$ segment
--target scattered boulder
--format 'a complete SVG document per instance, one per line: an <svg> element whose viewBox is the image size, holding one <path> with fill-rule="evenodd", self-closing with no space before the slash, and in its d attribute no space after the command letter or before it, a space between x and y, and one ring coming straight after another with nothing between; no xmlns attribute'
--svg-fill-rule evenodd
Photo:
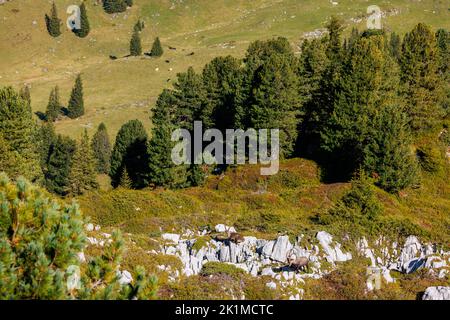
<svg viewBox="0 0 450 320"><path fill-rule="evenodd" d="M440 286L436 287L428 287L425 292L422 298L424 300L450 300L450 287L447 287Z"/></svg>

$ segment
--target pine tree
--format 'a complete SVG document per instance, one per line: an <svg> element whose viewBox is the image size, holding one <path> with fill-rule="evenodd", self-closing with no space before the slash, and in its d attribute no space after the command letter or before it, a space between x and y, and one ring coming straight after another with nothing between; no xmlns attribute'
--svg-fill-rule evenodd
<svg viewBox="0 0 450 320"><path fill-rule="evenodd" d="M96 168L98 173L108 174L110 172L111 150L111 145L105 124L101 123L93 137L91 146L94 153L94 157L96 158L97 162Z"/></svg>
<svg viewBox="0 0 450 320"><path fill-rule="evenodd" d="M83 87L81 77L81 75L78 75L76 79L75 84L72 90L70 99L68 105L67 109L68 111L68 116L73 119L81 116L84 115L85 110L84 110Z"/></svg>
<svg viewBox="0 0 450 320"><path fill-rule="evenodd" d="M300 103L298 78L289 59L282 55L274 54L260 67L256 73L252 93L249 119L252 128L257 129L270 129L275 128L280 130L280 156L292 156L297 138L300 110Z"/></svg>
<svg viewBox="0 0 450 320"><path fill-rule="evenodd" d="M115 144L111 156L111 168L110 172L111 182L114 187L118 186L120 182L120 178L124 168L126 168L129 176L133 183L133 188L140 189L148 184L146 179L148 168L147 141L147 134L142 123L138 120L131 120L123 125L117 134Z"/></svg>
<svg viewBox="0 0 450 320"><path fill-rule="evenodd" d="M420 22L413 30L405 35L402 47L402 53L400 61L401 71L401 80L405 86L404 97L406 101L407 111L410 121L410 125L411 129L421 132L433 128L439 122L443 115L441 104L443 97L443 85L442 80L439 76L439 59L437 49L435 36L429 27Z"/></svg>
<svg viewBox="0 0 450 320"><path fill-rule="evenodd" d="M150 54L153 57L161 57L163 54L163 50L159 37L156 37L156 38L153 43Z"/></svg>
<svg viewBox="0 0 450 320"><path fill-rule="evenodd" d="M38 150L35 141L37 133L37 126L33 119L28 101L24 100L21 96L10 87L0 88L0 133L6 141L12 150L16 151L20 155L23 160L23 164L25 168L24 176L33 181L39 181L42 177L42 171L40 170Z"/></svg>
<svg viewBox="0 0 450 320"><path fill-rule="evenodd" d="M0 133L0 172L5 172L9 176L14 179L16 179L20 176L26 176L30 174L29 172L26 172L27 168L24 164L24 160L17 151L11 149L8 143Z"/></svg>
<svg viewBox="0 0 450 320"><path fill-rule="evenodd" d="M57 138L54 126L52 122L45 122L39 129L38 136L39 148L39 154L41 169L45 176L47 172L47 166L49 159L50 151Z"/></svg>
<svg viewBox="0 0 450 320"><path fill-rule="evenodd" d="M158 97L152 118L153 125L152 132L152 137L148 145L149 169L149 181L151 185L174 188L184 186L187 178L184 166L175 166L171 158L171 154L174 144L171 140L171 136L176 127L173 123L173 117L175 113L174 107L176 104L174 93L166 89Z"/></svg>
<svg viewBox="0 0 450 320"><path fill-rule="evenodd" d="M398 62L401 56L401 40L400 35L394 32L392 32L390 36L390 52L393 57L394 57Z"/></svg>
<svg viewBox="0 0 450 320"><path fill-rule="evenodd" d="M57 86L53 88L50 94L49 101L47 107L46 114L45 112L46 119L48 122L52 122L56 120L59 116L61 113L61 105L59 95L59 87Z"/></svg>
<svg viewBox="0 0 450 320"><path fill-rule="evenodd" d="M126 189L132 189L132 182L128 174L126 167L124 167L121 175L120 180L119 187Z"/></svg>
<svg viewBox="0 0 450 320"><path fill-rule="evenodd" d="M142 53L142 49L140 35L138 31L134 31L132 37L130 41L130 55L133 56L140 56Z"/></svg>
<svg viewBox="0 0 450 320"><path fill-rule="evenodd" d="M88 136L86 128L80 142L77 146L72 162L70 173L68 179L68 184L67 189L69 194L74 195L81 195L90 190L97 189L99 185L96 179L96 160L90 145L89 137Z"/></svg>
<svg viewBox="0 0 450 320"><path fill-rule="evenodd" d="M84 0L80 6L80 23L81 21L80 29L73 29L73 31L78 37L83 38L84 38L89 34L90 30L90 26L88 18L86 8Z"/></svg>
<svg viewBox="0 0 450 320"><path fill-rule="evenodd" d="M123 12L126 11L127 5L126 1L124 0L103 0L103 7L106 13L110 14Z"/></svg>
<svg viewBox="0 0 450 320"><path fill-rule="evenodd" d="M133 5L133 0L125 0L126 4L128 7L132 7Z"/></svg>
<svg viewBox="0 0 450 320"><path fill-rule="evenodd" d="M145 22L140 19L139 19L134 26L133 31L141 32L145 27Z"/></svg>
<svg viewBox="0 0 450 320"><path fill-rule="evenodd" d="M31 98L30 87L27 85L25 85L22 89L21 87L20 94L21 98L25 100L27 102L29 110L30 113L31 111Z"/></svg>
<svg viewBox="0 0 450 320"><path fill-rule="evenodd" d="M411 142L411 138L408 132L407 121L405 114L399 111L397 106L388 106L380 110L372 120L371 131L368 137L363 153L363 166L366 172L371 173L378 177L376 183L382 188L390 192L397 192L409 186L417 181L417 162L410 148Z"/></svg>
<svg viewBox="0 0 450 320"><path fill-rule="evenodd" d="M398 71L393 60L388 51L384 36L380 35L370 35L362 37L356 42L343 66L340 77L334 80L333 86L336 90L332 108L333 112L326 121L321 131L321 148L328 153L328 158L332 157L334 164L340 166L335 172L340 172L343 176L351 174L360 166L362 159L362 151L370 131L371 124L376 111L386 106L400 103L397 94L399 86Z"/></svg>
<svg viewBox="0 0 450 320"><path fill-rule="evenodd" d="M68 137L59 135L49 148L48 158L46 166L47 169L45 173L45 187L51 192L60 195L67 195L67 188L69 181L68 179L73 158L76 148L76 142Z"/></svg>
<svg viewBox="0 0 450 320"><path fill-rule="evenodd" d="M56 199L50 198L46 192L32 185L21 177L15 183L11 182L5 174L0 174L0 194L9 196L0 198L0 205L3 209L0 215L0 248L2 248L0 258L1 273L0 280L0 300L24 300L33 299L56 300L67 299L72 300L89 299L146 299L155 298L157 287L156 278L148 276L142 267L136 267L132 274L133 280L130 284L122 285L117 276L124 250L122 238L120 232L113 232L111 242L102 247L102 254L89 257L86 263L80 261L77 254L86 250L87 244L82 214L77 204L65 204ZM79 277L72 274L79 270Z"/></svg>
<svg viewBox="0 0 450 320"><path fill-rule="evenodd" d="M61 31L60 28L61 24L61 20L58 17L57 13L57 9L55 3L53 2L51 10L50 16L46 14L45 16L45 20L48 33L53 37L57 37L61 35Z"/></svg>

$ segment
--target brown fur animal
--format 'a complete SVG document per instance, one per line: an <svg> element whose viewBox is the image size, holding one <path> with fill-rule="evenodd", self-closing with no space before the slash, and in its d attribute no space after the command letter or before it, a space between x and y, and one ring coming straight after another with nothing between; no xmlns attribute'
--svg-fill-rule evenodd
<svg viewBox="0 0 450 320"><path fill-rule="evenodd" d="M292 268L296 271L300 270L304 271L307 269L309 261L309 258L307 257L299 257L297 258L296 254L291 251L288 255L287 260L289 268Z"/></svg>
<svg viewBox="0 0 450 320"><path fill-rule="evenodd" d="M237 244L244 242L244 240L245 240L243 236L235 232L230 232L230 230L227 230L228 238L228 240L233 242Z"/></svg>

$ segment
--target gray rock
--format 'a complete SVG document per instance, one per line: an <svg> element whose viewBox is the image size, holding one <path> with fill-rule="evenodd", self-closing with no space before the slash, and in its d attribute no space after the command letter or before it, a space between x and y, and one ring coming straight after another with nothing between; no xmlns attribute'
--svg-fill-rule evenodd
<svg viewBox="0 0 450 320"><path fill-rule="evenodd" d="M422 298L424 300L450 300L450 287L447 287L440 286L436 287L428 287L425 292Z"/></svg>

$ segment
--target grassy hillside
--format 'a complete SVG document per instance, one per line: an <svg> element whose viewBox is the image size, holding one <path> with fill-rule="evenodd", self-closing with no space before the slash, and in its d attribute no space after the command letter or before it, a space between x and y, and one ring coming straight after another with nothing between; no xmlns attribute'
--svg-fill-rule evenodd
<svg viewBox="0 0 450 320"><path fill-rule="evenodd" d="M151 123L149 109L162 89L171 85L178 72L185 71L190 64L200 71L204 64L215 56L228 54L241 56L251 41L285 35L296 49L304 34L323 27L327 19L334 14L345 19L349 27L356 25L362 29L365 25L365 13L369 2L345 0L334 6L327 0L308 1L290 0L211 0L135 0L132 8L121 14L109 15L93 0L86 1L92 31L86 39L78 39L65 28L60 38L54 39L46 33L44 15L50 11L51 0L12 0L0 6L0 86L11 85L19 87L25 84L31 85L33 111L44 111L51 88L56 85L60 85L63 104L67 102L76 74L82 72L84 81L86 114L77 120L65 119L57 123L57 131L73 136L78 136L82 128L88 128L91 134L100 122L105 122L112 137L123 123L130 119L139 118L150 130ZM427 0L423 1L395 0L375 2L387 13L382 23L388 29L404 32L420 21L430 24L433 28L450 27L448 4L444 1ZM153 38L160 35L165 51L164 56L159 59L143 58L125 58L113 61L108 55L127 56L132 28L139 17L147 24L142 36L144 50L149 51ZM56 0L59 16L65 24L67 6L75 2L70 0ZM178 49L169 50L169 45Z"/></svg>
<svg viewBox="0 0 450 320"><path fill-rule="evenodd" d="M322 225L317 223L316 216L327 211L349 188L349 183L320 184L320 171L314 162L302 159L292 159L281 163L280 174L270 177L261 177L257 166L241 166L221 176L211 176L204 187L176 190L132 190L118 189L107 192L98 192L89 194L78 199L85 214L92 217L93 221L109 227L119 227L125 232L136 234L159 236L161 232L181 232L186 229L197 230L202 227L213 227L220 222L232 225L245 234L257 235L263 238L273 238L281 232L294 237L302 233L313 235L320 230L327 229L335 234L339 232L339 225ZM448 172L443 178L423 177L422 188L405 190L400 196L391 195L377 188L376 194L385 209L381 218L388 222L391 230L383 230L384 235L405 236L419 232L422 237L444 244L450 243L448 231L450 224L450 188Z"/></svg>

